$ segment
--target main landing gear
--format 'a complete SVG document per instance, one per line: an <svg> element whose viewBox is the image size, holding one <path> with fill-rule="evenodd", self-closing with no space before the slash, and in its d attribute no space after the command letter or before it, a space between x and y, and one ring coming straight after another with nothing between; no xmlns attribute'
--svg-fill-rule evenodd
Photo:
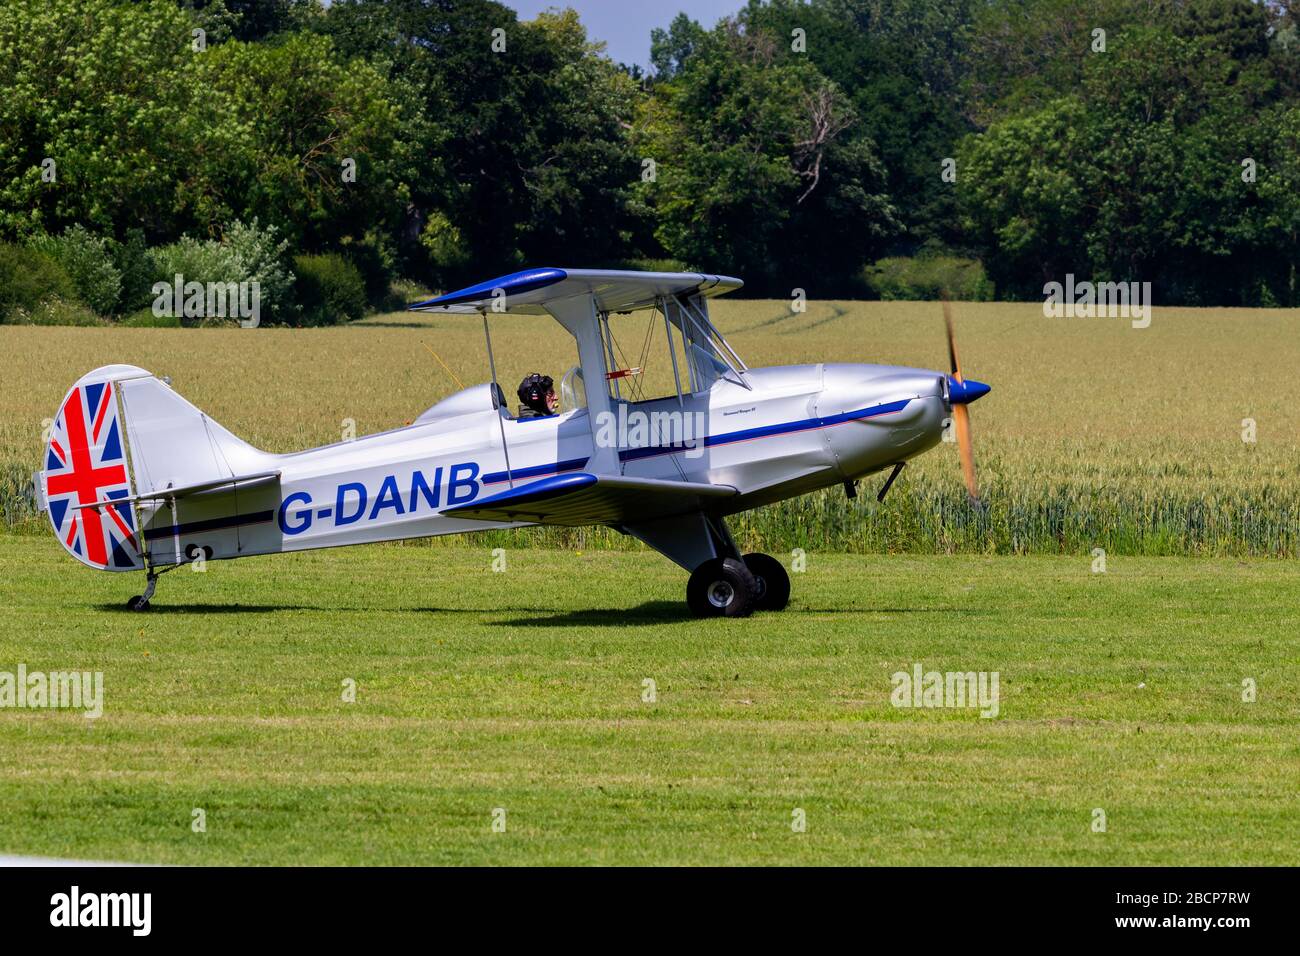
<svg viewBox="0 0 1300 956"><path fill-rule="evenodd" d="M791 582L785 569L775 558L765 554L753 553L744 556L741 561L734 558L714 558L706 561L692 572L687 585L687 602L692 613L699 617L721 616L732 617L746 617L756 610L780 611L788 605Z"/></svg>
<svg viewBox="0 0 1300 956"><path fill-rule="evenodd" d="M760 553L753 553L743 556L744 563L755 578L758 589L755 610L777 611L784 610L788 604L790 593L790 581L787 571L779 561L768 555Z"/></svg>

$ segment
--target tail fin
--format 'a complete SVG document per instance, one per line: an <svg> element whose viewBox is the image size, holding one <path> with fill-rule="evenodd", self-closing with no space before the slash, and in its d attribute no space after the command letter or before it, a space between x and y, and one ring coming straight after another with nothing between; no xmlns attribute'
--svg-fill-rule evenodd
<svg viewBox="0 0 1300 956"><path fill-rule="evenodd" d="M150 541L164 536L155 532L160 510L175 510L178 495L206 490L202 511L231 509L232 482L265 475L272 458L235 437L147 371L129 365L111 365L86 374L71 388L57 412L46 449L44 470L38 474L36 484L57 536L70 553L87 565L103 570L126 571L143 569L147 557L152 563L178 563L184 559L176 535L168 533L167 554L150 553ZM205 553L238 549L237 539L214 548L204 543ZM178 524L166 517L161 523L169 532L178 531ZM171 490L166 506L158 493ZM227 485L224 495L209 490Z"/></svg>

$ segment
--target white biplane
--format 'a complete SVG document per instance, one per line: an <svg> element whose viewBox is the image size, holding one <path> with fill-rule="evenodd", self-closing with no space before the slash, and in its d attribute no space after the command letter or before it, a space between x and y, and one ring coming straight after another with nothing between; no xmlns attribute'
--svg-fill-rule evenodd
<svg viewBox="0 0 1300 956"><path fill-rule="evenodd" d="M147 609L160 573L191 562L532 525L603 525L637 538L689 571L686 601L696 615L746 616L756 609L781 610L789 601L789 578L781 562L764 554L741 554L726 526L726 516L839 484L854 498L858 478L891 469L878 497L883 498L907 460L938 444L951 416L970 493L976 494L966 407L990 389L961 375L948 320L951 373L868 364L823 364L749 369L709 319L709 298L740 288L740 280L719 275L542 268L521 272L412 305L418 312L479 314L485 333L491 381L463 389L432 406L405 427L292 454L264 453L236 437L171 389L170 382L132 365L108 365L86 374L71 388L56 416L35 488L61 542L80 562L101 570L146 572L146 589L127 603L134 610ZM496 378L489 317L498 312L551 316L573 337L579 362L562 378L560 412L534 417L513 416ZM610 316L640 310L662 320L674 385L671 395L640 401L631 386L639 369L618 367Z"/></svg>

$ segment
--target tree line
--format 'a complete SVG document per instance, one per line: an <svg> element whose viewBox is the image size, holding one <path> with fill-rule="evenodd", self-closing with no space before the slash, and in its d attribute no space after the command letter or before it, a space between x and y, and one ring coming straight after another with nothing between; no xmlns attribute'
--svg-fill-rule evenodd
<svg viewBox="0 0 1300 956"><path fill-rule="evenodd" d="M1300 4L1224 0L752 0L713 25L681 15L651 37L651 70L612 62L569 9L525 21L492 0L109 0L9 0L0 7L0 243L0 284L34 274L28 255L42 255L101 316L141 308L149 279L180 263L224 277L278 267L285 296L315 296L332 315L390 304L396 279L444 289L529 265L690 268L739 274L756 294L915 296L954 286L958 296L1041 299L1043 284L1073 274L1095 281L1151 281L1159 303L1300 306L1296 275L1300 204ZM305 320L297 305L280 312L285 321Z"/></svg>

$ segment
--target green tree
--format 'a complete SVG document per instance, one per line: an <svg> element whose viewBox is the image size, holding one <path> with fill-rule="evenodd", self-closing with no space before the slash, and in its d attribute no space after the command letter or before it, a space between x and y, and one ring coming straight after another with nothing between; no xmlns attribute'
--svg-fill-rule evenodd
<svg viewBox="0 0 1300 956"><path fill-rule="evenodd" d="M657 76L663 79L669 79L681 71L688 60L705 41L706 30L684 13L678 13L667 29L654 28L651 33L650 62Z"/></svg>
<svg viewBox="0 0 1300 956"><path fill-rule="evenodd" d="M963 146L959 187L970 237L984 255L1001 292L1030 297L1041 295L1041 284L1070 272L1096 280L1151 281L1158 301L1200 304L1272 304L1290 300L1290 253L1283 238L1294 225L1295 202L1285 191L1290 179L1285 116L1267 105L1274 89L1255 43L1222 43L1223 31L1190 36L1175 23L1164 27L1130 27L1109 39L1107 52L1086 64L1079 90L1022 115L999 120Z"/></svg>
<svg viewBox="0 0 1300 956"><path fill-rule="evenodd" d="M1080 128L1085 118L1084 105L1076 98L1061 98L1030 115L1006 120L967 141L957 159L966 235L982 253L999 292L1033 296L1043 283L1075 269L1084 249L1082 217L1086 204L1086 191L1080 175L1088 145Z"/></svg>
<svg viewBox="0 0 1300 956"><path fill-rule="evenodd" d="M641 168L625 132L634 118L638 89L634 81L602 55L603 45L590 43L575 12L568 10L558 14L543 13L527 27L540 49L535 55L543 68L537 82L535 115L518 145L517 159L527 200L527 216L519 225L517 240L521 263L541 262L554 257L557 244L577 263L604 264L633 252L632 240L640 226L632 199Z"/></svg>
<svg viewBox="0 0 1300 956"><path fill-rule="evenodd" d="M411 201L402 232L409 257L413 244L427 256L422 264L435 283L446 285L532 262L563 260L597 264L628 255L638 224L631 198L639 168L625 133L635 108L636 85L592 46L575 14L544 15L533 22L519 23L511 9L489 0L441 0L437 2L349 0L332 4L319 28L329 33L343 51L384 65L394 83L407 91L425 125L420 134L425 160L411 190Z"/></svg>
<svg viewBox="0 0 1300 956"><path fill-rule="evenodd" d="M402 109L383 74L369 63L340 57L329 37L295 34L265 44L229 40L198 57L193 69L195 83L203 92L203 107L187 115L182 138L192 146L177 192L179 204L202 231L214 233L232 219L257 219L274 226L298 248L335 246L346 237L359 237L378 222L395 231L409 197L406 180L415 174L414 159L401 135L403 124Z"/></svg>
<svg viewBox="0 0 1300 956"><path fill-rule="evenodd" d="M847 140L865 140L884 165L886 188L902 226L891 245L899 253L912 253L921 245L960 246L953 186L941 177L944 160L955 156L957 141L971 129L963 113L961 70L966 54L972 3L967 0L817 0L802 4L793 0L750 0L738 17L746 31L762 31L772 36L778 55L785 61L808 61L843 90L859 119L845 134Z"/></svg>
<svg viewBox="0 0 1300 956"><path fill-rule="evenodd" d="M193 62L190 17L172 4L158 0L129 4L100 0L9 0L0 7L0 235L23 237L80 223L96 231L119 232L129 226L141 226L153 236L173 230L173 192L185 159L185 146L176 133L195 106L186 68Z"/></svg>
<svg viewBox="0 0 1300 956"><path fill-rule="evenodd" d="M735 21L725 21L708 34L671 80L657 84L638 124L638 145L655 165L655 178L643 184L644 197L656 216L655 236L669 255L700 267L740 273L753 288L789 293L790 286L827 290L857 271L898 225L883 185L884 173L869 140L846 138L858 119L845 94L806 60L785 59L777 51L778 40L765 30L743 31Z"/></svg>
<svg viewBox="0 0 1300 956"><path fill-rule="evenodd" d="M180 6L193 10L199 23L208 30L208 42L221 42L231 37L245 41L260 40L273 35L297 29L310 17L320 12L322 5L319 0L180 0Z"/></svg>

